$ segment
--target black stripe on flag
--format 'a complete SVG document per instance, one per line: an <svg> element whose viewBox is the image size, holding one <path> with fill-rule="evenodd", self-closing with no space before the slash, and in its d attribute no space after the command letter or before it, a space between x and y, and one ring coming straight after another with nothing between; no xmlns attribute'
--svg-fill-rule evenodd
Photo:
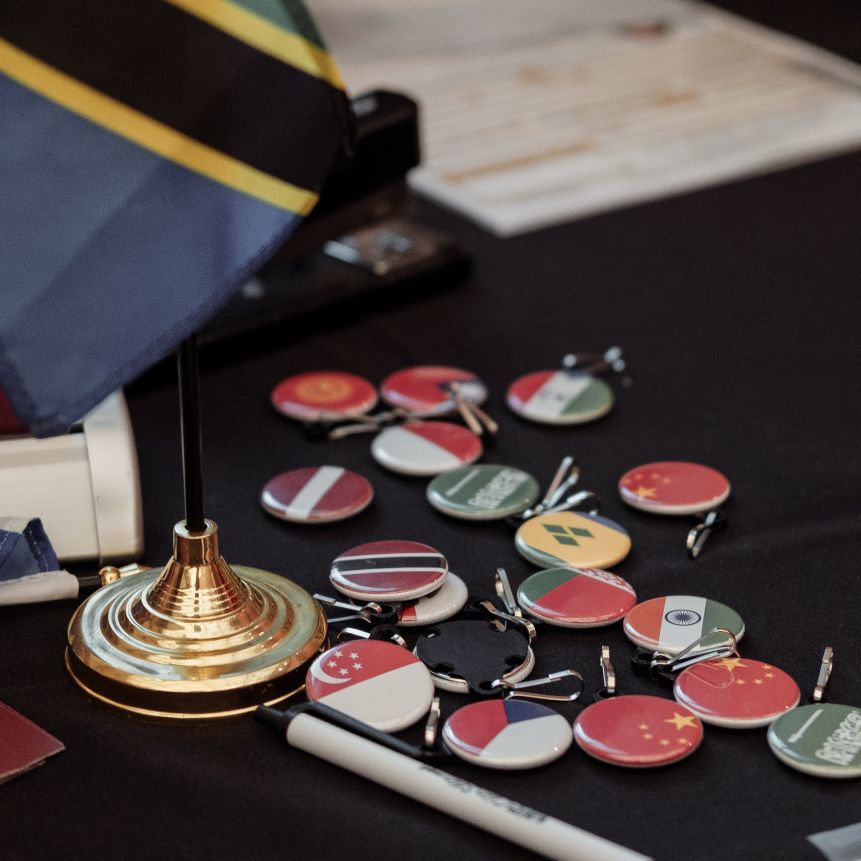
<svg viewBox="0 0 861 861"><path fill-rule="evenodd" d="M361 557L354 559L348 557L336 559L332 566L338 573L360 572L369 569L414 570L432 569L436 570L445 568L445 562L442 556L428 557L416 557L406 555L395 557Z"/></svg>
<svg viewBox="0 0 861 861"><path fill-rule="evenodd" d="M346 125L335 118L346 116L347 97L330 84L266 54L162 0L5 0L0 6L0 36L58 70L200 142L271 175L306 189L318 190L333 158L346 139ZM296 126L312 129L298 138L312 143L296 151Z"/></svg>

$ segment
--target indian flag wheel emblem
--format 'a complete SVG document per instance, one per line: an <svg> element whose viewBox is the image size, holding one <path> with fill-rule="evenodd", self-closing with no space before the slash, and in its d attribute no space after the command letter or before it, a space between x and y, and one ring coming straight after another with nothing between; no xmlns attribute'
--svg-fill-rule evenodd
<svg viewBox="0 0 861 861"><path fill-rule="evenodd" d="M484 700L460 708L451 715L443 727L442 738L448 749L462 759L483 767L508 770L533 768L550 762L562 756L572 744L572 728L566 719L546 706L517 699L503 700Z"/></svg>
<svg viewBox="0 0 861 861"><path fill-rule="evenodd" d="M588 755L608 763L625 767L640 768L668 765L686 758L698 748L703 738L703 726L699 719L686 708L673 700L647 695L621 695L602 700L586 708L578 717L574 726L574 740Z"/></svg>
<svg viewBox="0 0 861 861"><path fill-rule="evenodd" d="M699 597L675 595L651 599L637 605L626 616L623 625L624 633L632 642L650 651L658 651L671 655L677 654L716 628L725 628L732 632L737 640L741 639L745 630L744 622L737 612L720 602Z"/></svg>
<svg viewBox="0 0 861 861"><path fill-rule="evenodd" d="M525 471L512 467L488 464L477 464L444 473L431 481L427 489L427 499L433 507L445 514L459 519L488 521L502 519L521 512L535 504L540 494L540 488L537 481Z"/></svg>
<svg viewBox="0 0 861 861"><path fill-rule="evenodd" d="M688 667L679 674L674 684L675 699L700 718L703 722L729 728L753 728L765 726L797 705L800 699L800 690L794 680L780 669L758 660L732 656L705 661Z"/></svg>
<svg viewBox="0 0 861 861"><path fill-rule="evenodd" d="M371 446L371 454L379 464L397 473L416 476L434 476L474 462L481 456L483 449L480 438L463 426L447 422L436 421L432 422L411 422L404 425L388 427L375 437Z"/></svg>
<svg viewBox="0 0 861 861"><path fill-rule="evenodd" d="M713 468L695 463L670 461L644 464L628 471L619 479L618 488L623 501L635 508L659 514L680 515L700 513L719 506L728 498L731 488L729 481L723 474Z"/></svg>
<svg viewBox="0 0 861 861"><path fill-rule="evenodd" d="M624 528L614 521L598 515L567 511L533 517L523 523L518 529L515 536L515 546L522 556L540 567L549 568L562 566L590 568L607 568L623 560L631 550L631 540Z"/></svg>
<svg viewBox="0 0 861 861"><path fill-rule="evenodd" d="M434 686L428 670L409 650L390 642L370 639L346 641L322 653L311 665L306 676L306 694L309 700L322 703L382 731L393 732L409 727L428 712L434 695Z"/></svg>
<svg viewBox="0 0 861 861"><path fill-rule="evenodd" d="M366 601L407 601L429 594L442 586L448 572L448 562L440 552L427 545L413 541L387 540L360 545L339 555L331 565L330 581L337 590L353 598Z"/></svg>
<svg viewBox="0 0 861 861"><path fill-rule="evenodd" d="M611 624L623 618L636 604L636 594L628 582L614 574L600 569L560 567L537 572L526 579L517 590L517 601L523 609L532 616L549 624L569 628L592 628Z"/></svg>
<svg viewBox="0 0 861 861"><path fill-rule="evenodd" d="M335 466L320 466L295 469L280 474L269 481L262 490L260 500L262 507L273 516L290 522L314 524L340 521L360 513L370 504L373 498L373 489L369 481L357 473Z"/></svg>
<svg viewBox="0 0 861 861"><path fill-rule="evenodd" d="M367 413L377 404L377 392L374 386L362 377L339 371L318 371L295 375L282 380L271 392L271 401L276 410L288 417L303 421L335 420L353 417Z"/></svg>
<svg viewBox="0 0 861 861"><path fill-rule="evenodd" d="M829 703L818 703L795 708L778 718L770 725L767 736L770 748L777 758L787 765L799 771L819 777L840 779L861 777L861 709L852 706Z"/></svg>
<svg viewBox="0 0 861 861"><path fill-rule="evenodd" d="M448 619L457 614L464 606L468 599L468 590L464 582L450 570L439 589L432 593L400 607L398 611L397 624L406 627L428 625Z"/></svg>
<svg viewBox="0 0 861 861"><path fill-rule="evenodd" d="M382 399L390 406L404 409L419 416L423 415L438 414L445 409L445 404L455 409L455 396L451 384L456 383L463 398L469 402L480 405L487 399L487 389L483 382L472 372L458 368L443 366L416 366L393 373L382 382L380 389Z"/></svg>
<svg viewBox="0 0 861 861"><path fill-rule="evenodd" d="M584 372L559 370L555 371L548 370L528 374L517 379L509 388L506 395L506 403L516 414L538 423L563 425L586 423L600 418L610 411L615 400L611 387L603 380Z"/></svg>

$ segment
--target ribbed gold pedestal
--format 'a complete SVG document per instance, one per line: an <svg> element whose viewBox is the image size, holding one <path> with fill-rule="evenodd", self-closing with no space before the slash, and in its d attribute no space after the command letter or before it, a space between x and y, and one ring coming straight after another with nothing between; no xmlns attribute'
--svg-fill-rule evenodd
<svg viewBox="0 0 861 861"><path fill-rule="evenodd" d="M157 718L192 719L224 717L250 711L261 703L272 704L287 697L303 684L305 666L326 641L326 621L322 610L305 590L283 577L258 569L228 565L218 551L217 526L208 520L206 532L188 533L183 522L174 526L174 555L161 572L145 571L103 586L80 606L69 623L66 662L73 679L91 696L120 710Z"/></svg>

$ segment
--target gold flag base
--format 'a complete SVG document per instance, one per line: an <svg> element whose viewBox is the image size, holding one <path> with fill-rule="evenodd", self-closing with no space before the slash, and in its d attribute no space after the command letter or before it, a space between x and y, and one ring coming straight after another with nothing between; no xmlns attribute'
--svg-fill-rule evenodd
<svg viewBox="0 0 861 861"><path fill-rule="evenodd" d="M174 527L173 556L161 572L144 571L101 587L78 608L69 623L66 665L76 683L98 701L124 711L159 719L202 719L226 717L252 711L258 704L272 704L287 698L303 686L306 666L326 642L327 624L322 610L305 590L286 578L259 569L228 565L218 551L217 525L207 520L206 531L190 533L182 522Z"/></svg>

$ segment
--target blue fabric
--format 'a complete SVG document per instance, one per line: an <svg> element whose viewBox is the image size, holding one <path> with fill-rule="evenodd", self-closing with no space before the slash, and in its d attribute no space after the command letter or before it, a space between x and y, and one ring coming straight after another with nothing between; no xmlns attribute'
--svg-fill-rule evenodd
<svg viewBox="0 0 861 861"><path fill-rule="evenodd" d="M60 565L40 519L36 518L30 521L21 533L0 529L0 582L12 580L42 572L60 570Z"/></svg>
<svg viewBox="0 0 861 861"><path fill-rule="evenodd" d="M39 436L62 432L105 397L166 354L210 317L300 222L300 218L178 166L102 128L0 75L0 324L0 382L18 416Z"/></svg>

